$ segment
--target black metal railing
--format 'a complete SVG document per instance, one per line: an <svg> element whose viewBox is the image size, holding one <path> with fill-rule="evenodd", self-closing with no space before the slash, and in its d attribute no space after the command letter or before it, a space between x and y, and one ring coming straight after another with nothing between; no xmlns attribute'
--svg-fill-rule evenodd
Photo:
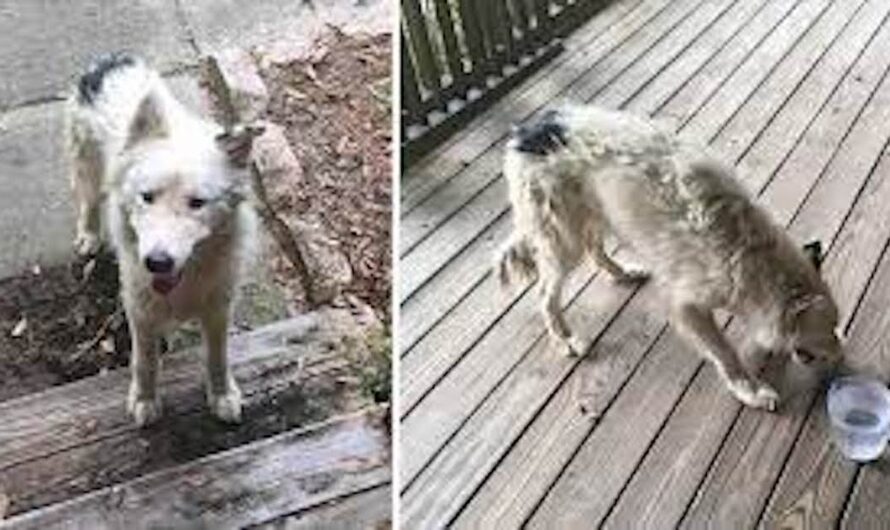
<svg viewBox="0 0 890 530"><path fill-rule="evenodd" d="M408 164L440 143L463 124L559 52L561 36L585 21L605 2L601 0L401 0L401 113L403 160Z"/></svg>

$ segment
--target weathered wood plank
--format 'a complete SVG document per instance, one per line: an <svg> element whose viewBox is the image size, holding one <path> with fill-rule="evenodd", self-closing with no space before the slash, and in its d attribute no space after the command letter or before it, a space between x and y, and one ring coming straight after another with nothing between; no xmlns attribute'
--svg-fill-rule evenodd
<svg viewBox="0 0 890 530"><path fill-rule="evenodd" d="M353 494L345 498L337 499L313 508L266 523L255 526L251 530L387 530L392 528L393 513L391 492L391 486L387 484Z"/></svg>
<svg viewBox="0 0 890 530"><path fill-rule="evenodd" d="M509 216L504 215L483 231L479 237L454 258L444 270L429 280L424 286L400 306L402 318L399 328L399 348L405 353L411 350L414 346L439 320L443 318L490 272L495 251L507 239L511 228Z"/></svg>
<svg viewBox="0 0 890 530"><path fill-rule="evenodd" d="M798 5L776 30L767 38L760 45L724 83L733 90L718 90L694 113L705 113L718 117L714 120L696 120L685 127L686 135L705 141L711 141L719 130L720 126L730 118L731 114L716 115L720 108L723 112L730 112L748 98L771 72L778 66L783 58L797 43L811 27L815 27L814 21L822 20L824 15L831 2L826 0L805 1ZM683 123L687 123L694 114L686 117Z"/></svg>
<svg viewBox="0 0 890 530"><path fill-rule="evenodd" d="M407 444L403 438L401 469L403 486L408 488L402 495L402 523L411 528L446 525L471 495L476 485L482 481L496 459L494 452L503 451L503 445L516 437L534 410L536 402L546 398L552 386L562 379L578 361L559 352L544 340L537 340L531 350L521 355L521 365L474 410L469 422L454 434L446 451L436 452L445 439L431 417L438 412L437 420L446 420L451 424L460 417L451 408L433 407L417 409L402 422L402 431L414 434ZM599 274L569 307L566 316L570 325L584 340L591 342L606 328L612 316L630 297L633 291L625 287L613 287ZM463 397L462 392L454 392L457 378L452 374L435 389L437 397L450 396L452 402ZM431 429L435 429L435 437L424 436ZM475 375L488 377L487 370ZM516 376L517 370L525 377Z"/></svg>
<svg viewBox="0 0 890 530"><path fill-rule="evenodd" d="M783 75L771 75L764 79L746 104L746 112L737 114L722 127L711 142L714 148L737 161L744 152L734 149L740 145L751 145L753 139L761 134L770 122L787 103L793 95L808 92L803 83L817 87L826 87L823 91L813 90L819 95L828 93L842 79L844 71L855 62L855 58L878 28L886 12L882 3L872 3L865 7L866 2L860 0L833 4L773 69ZM814 114L811 108L804 110L803 115L808 117ZM825 97L816 100L821 104Z"/></svg>
<svg viewBox="0 0 890 530"><path fill-rule="evenodd" d="M257 523L285 514L307 509L344 496L389 482L389 441L380 424L380 416L376 411L329 422L309 429L293 431L159 472L122 484L102 489L64 503L8 520L3 526L10 529L95 528L203 527L208 528L235 528Z"/></svg>
<svg viewBox="0 0 890 530"><path fill-rule="evenodd" d="M612 108L621 108L637 93L641 91L664 70L668 69L678 57L684 54L700 38L709 31L718 20L725 20L726 14L732 12L734 17L739 17L739 14L757 7L759 2L729 2L707 2L700 5L678 25L665 32L663 40L636 61L622 74L620 83L612 83L605 87L596 95L597 105Z"/></svg>
<svg viewBox="0 0 890 530"><path fill-rule="evenodd" d="M676 125L683 123L690 117L725 83L727 78L734 73L742 62L780 27L793 12L798 10L803 2L799 0L790 2L786 1L769 2L765 8L756 16L745 30L738 33L733 40L706 63L704 67L688 80L679 91L672 94L667 99L653 98L660 104L655 108L661 119Z"/></svg>
<svg viewBox="0 0 890 530"><path fill-rule="evenodd" d="M355 410L371 403L361 392L353 365L365 349L365 328L359 328L346 310L326 310L233 337L230 349L234 376L241 384L245 407L243 424L236 427L225 427L210 416L204 404L201 357L196 351L178 352L165 358L160 386L166 411L159 424L149 429L137 429L123 408L129 381L128 370L119 370L0 404L4 421L0 434L0 483L14 513L52 503L218 450L336 414Z"/></svg>
<svg viewBox="0 0 890 530"><path fill-rule="evenodd" d="M740 34L757 31L755 28L761 27L765 24L771 24L769 16L774 8L783 3L772 0L768 2L739 2L727 16L722 17L673 62L655 78L641 89L625 107L629 111L641 114L652 114L663 105L665 101L679 92L684 85L722 52L739 40ZM793 4L793 0L786 0L788 10Z"/></svg>

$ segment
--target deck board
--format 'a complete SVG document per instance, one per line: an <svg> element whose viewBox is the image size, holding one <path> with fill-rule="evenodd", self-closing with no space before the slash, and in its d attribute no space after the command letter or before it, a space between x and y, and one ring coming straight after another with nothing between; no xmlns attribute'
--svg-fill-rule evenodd
<svg viewBox="0 0 890 530"><path fill-rule="evenodd" d="M890 479L887 466L856 467L842 461L827 439L822 399L811 389L790 394L776 415L741 408L725 391L714 372L672 334L653 286L636 289L614 285L590 267L572 275L562 300L569 323L592 345L583 360L563 358L545 338L534 288L503 293L489 271L493 251L509 230L510 216L499 166L507 117L486 115L469 124L468 131L428 158L407 179L423 179L441 156L446 166L455 153L474 153L457 171L427 190L432 193L405 210L403 222L413 228L402 240L401 392L400 396L402 520L406 527L611 527L699 527L704 520L732 528L804 520L817 527L861 527L881 514L869 508ZM634 26L610 47L603 41L595 59L585 63L575 53L557 66L588 69L561 74L558 90L534 77L515 90L502 110L523 108L519 121L541 113L541 97L530 108L516 102L540 88L553 103L569 98L654 116L707 143L742 168L742 180L797 240L822 239L830 249L825 271L853 334L850 356L886 367L879 353L889 321L862 311L880 312L890 234L890 221L879 207L890 199L890 167L885 153L890 132L886 50L890 43L887 1L767 0L762 2L680 0L667 7L657 2L614 2L607 15ZM730 321L729 335L736 338L744 331ZM604 32L597 17L588 26Z"/></svg>

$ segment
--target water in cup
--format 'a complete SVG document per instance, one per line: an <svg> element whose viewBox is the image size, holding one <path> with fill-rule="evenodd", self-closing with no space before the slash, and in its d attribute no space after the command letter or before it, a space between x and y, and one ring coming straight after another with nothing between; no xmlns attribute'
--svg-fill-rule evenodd
<svg viewBox="0 0 890 530"><path fill-rule="evenodd" d="M828 395L828 410L832 425L834 438L840 450L847 458L862 462L874 460L880 457L890 437L890 390L879 380L862 376L840 377L832 383Z"/></svg>

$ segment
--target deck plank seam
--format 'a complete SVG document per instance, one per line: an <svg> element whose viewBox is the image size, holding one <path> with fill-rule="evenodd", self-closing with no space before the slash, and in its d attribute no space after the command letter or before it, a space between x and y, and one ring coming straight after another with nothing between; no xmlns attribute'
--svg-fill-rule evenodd
<svg viewBox="0 0 890 530"><path fill-rule="evenodd" d="M806 71L789 94L766 122L749 145L750 147L781 111L789 99L793 96L826 54L843 34L869 0L860 0L860 3L838 32L824 48L817 58ZM782 55L781 59L777 61L764 77L756 86L752 93L756 93L787 59L797 46L819 23L828 11L836 2L829 2L809 26L799 37ZM724 122L712 136L709 143L718 137L735 118L742 107L739 107L733 112L728 120Z"/></svg>
<svg viewBox="0 0 890 530"><path fill-rule="evenodd" d="M469 421L473 418L476 413L488 399L514 371L531 353L539 342L546 339L546 332L542 330L529 344L523 353L485 394L473 407L471 411L467 414L436 450L403 487L400 493L404 494L417 480ZM569 301L565 304L565 308L570 307L594 280L597 275L594 271ZM423 401L418 400L418 405ZM425 396L430 393L426 391Z"/></svg>
<svg viewBox="0 0 890 530"><path fill-rule="evenodd" d="M850 74L866 51L870 46L890 17L890 12L888 12L866 42L840 76L831 90L790 148L784 155L778 167L782 167L810 128L812 124L835 95L842 83ZM799 90L800 84L797 85L779 109L770 119L766 126L759 131L752 141L741 153L737 158L736 163L742 161L762 136L789 101ZM802 84L810 74L812 69L810 69L801 81ZM770 180L775 176L776 172L772 173ZM872 0L867 0L863 5L867 4ZM822 57L814 65L818 65Z"/></svg>

